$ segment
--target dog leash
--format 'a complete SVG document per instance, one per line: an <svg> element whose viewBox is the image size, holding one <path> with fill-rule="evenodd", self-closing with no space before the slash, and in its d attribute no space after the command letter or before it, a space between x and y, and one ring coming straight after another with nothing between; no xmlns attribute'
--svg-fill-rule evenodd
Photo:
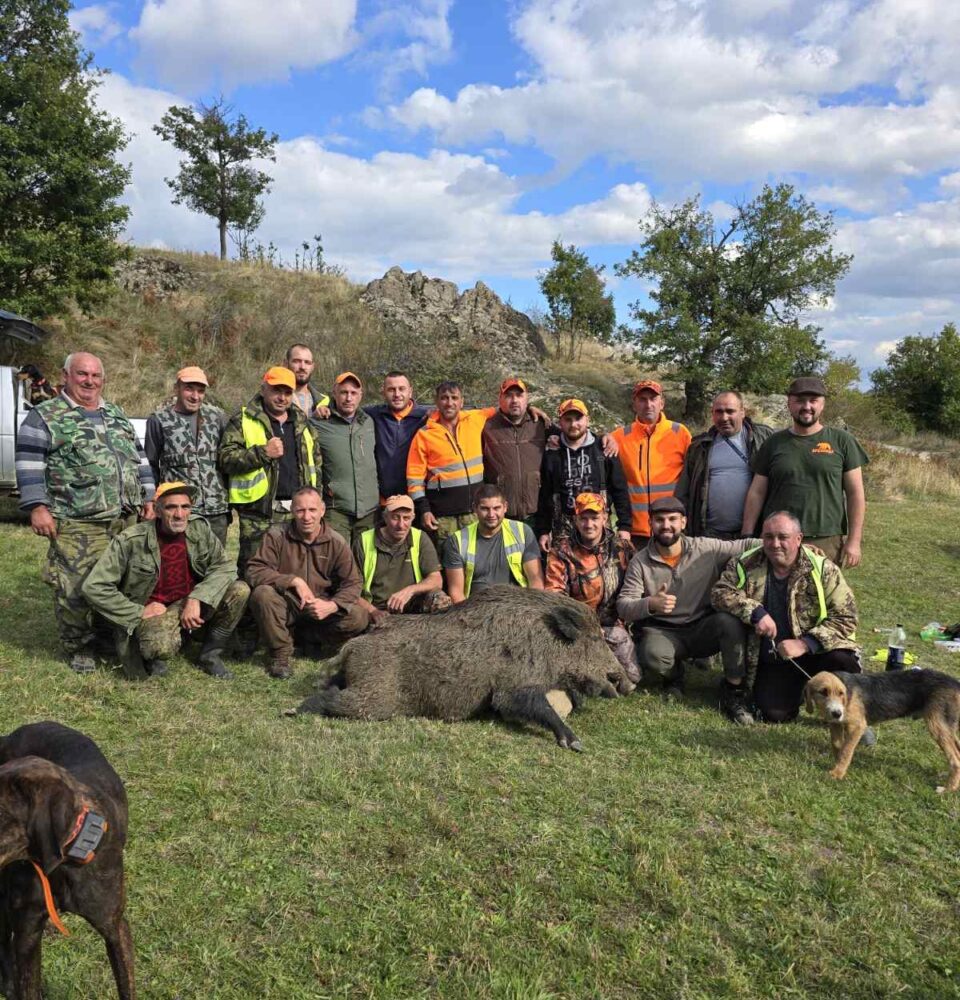
<svg viewBox="0 0 960 1000"><path fill-rule="evenodd" d="M768 637L767 640L769 642L776 657L792 665L804 675L809 681L812 677L794 658L780 654L774 640Z"/></svg>
<svg viewBox="0 0 960 1000"><path fill-rule="evenodd" d="M70 936L70 933L65 926L60 918L55 905L49 881L41 866L31 858L30 861L36 871L41 883L46 908L48 917L55 928L64 936Z"/></svg>

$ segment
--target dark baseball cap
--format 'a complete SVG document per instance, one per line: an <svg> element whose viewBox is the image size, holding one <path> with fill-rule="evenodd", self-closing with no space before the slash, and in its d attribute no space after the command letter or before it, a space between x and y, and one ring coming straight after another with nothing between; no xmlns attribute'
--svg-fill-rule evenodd
<svg viewBox="0 0 960 1000"><path fill-rule="evenodd" d="M818 377L801 377L793 380L790 384L787 391L787 395L802 395L804 394L822 396L826 396L826 387L824 381Z"/></svg>
<svg viewBox="0 0 960 1000"><path fill-rule="evenodd" d="M684 503L675 496L659 498L651 502L649 506L649 514L676 512L686 516L686 509Z"/></svg>

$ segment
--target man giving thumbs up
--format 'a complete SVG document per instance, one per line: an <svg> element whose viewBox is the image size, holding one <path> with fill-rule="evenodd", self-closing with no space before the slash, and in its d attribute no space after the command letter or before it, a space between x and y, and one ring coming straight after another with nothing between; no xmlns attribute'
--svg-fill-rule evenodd
<svg viewBox="0 0 960 1000"><path fill-rule="evenodd" d="M674 496L655 500L650 504L651 536L648 545L638 550L628 568L616 607L622 621L632 623L639 664L661 678L667 698L682 699L684 689L683 660L721 654L725 678L721 688L721 708L738 724L752 724L745 685L745 628L734 616L713 610L710 601L711 590L729 560L761 542L757 539L727 540L685 537L686 515L684 504Z"/></svg>

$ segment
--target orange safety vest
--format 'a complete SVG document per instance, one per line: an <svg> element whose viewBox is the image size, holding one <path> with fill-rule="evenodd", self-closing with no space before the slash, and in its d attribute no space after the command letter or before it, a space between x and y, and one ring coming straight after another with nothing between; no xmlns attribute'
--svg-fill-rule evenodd
<svg viewBox="0 0 960 1000"><path fill-rule="evenodd" d="M428 496L430 491L478 484L483 481L482 431L487 420L496 412L496 408L487 408L461 411L455 433L451 434L439 421L439 412L435 411L429 416L426 423L413 437L407 459L407 492L416 501Z"/></svg>
<svg viewBox="0 0 960 1000"><path fill-rule="evenodd" d="M613 430L612 435L619 445L619 457L627 482L631 505L631 533L635 535L650 535L649 507L651 502L659 498L673 495L683 468L684 458L692 436L689 430L681 423L667 420L661 412L658 422L649 430L650 426L635 420L629 430L623 427Z"/></svg>

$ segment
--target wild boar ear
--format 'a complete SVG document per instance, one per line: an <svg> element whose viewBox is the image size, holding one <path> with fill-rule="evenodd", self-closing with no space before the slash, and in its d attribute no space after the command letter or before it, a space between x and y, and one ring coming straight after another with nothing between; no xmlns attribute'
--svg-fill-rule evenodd
<svg viewBox="0 0 960 1000"><path fill-rule="evenodd" d="M574 643L580 636L583 622L577 607L558 606L549 610L546 615L546 622L559 639L570 644Z"/></svg>

